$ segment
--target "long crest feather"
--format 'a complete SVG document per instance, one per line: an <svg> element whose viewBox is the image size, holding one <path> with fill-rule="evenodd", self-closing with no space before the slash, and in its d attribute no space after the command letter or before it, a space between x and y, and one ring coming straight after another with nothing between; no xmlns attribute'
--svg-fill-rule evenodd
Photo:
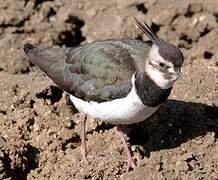
<svg viewBox="0 0 218 180"><path fill-rule="evenodd" d="M149 38L153 43L157 43L161 41L159 37L153 32L149 26L145 23L140 22L135 16L134 18L135 20L137 25Z"/></svg>

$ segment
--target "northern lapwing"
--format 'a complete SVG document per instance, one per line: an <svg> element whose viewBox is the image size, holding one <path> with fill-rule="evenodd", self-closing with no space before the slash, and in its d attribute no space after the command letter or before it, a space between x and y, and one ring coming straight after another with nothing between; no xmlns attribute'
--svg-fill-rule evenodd
<svg viewBox="0 0 218 180"><path fill-rule="evenodd" d="M174 83L181 75L181 68L184 60L182 52L177 47L170 43L163 40L154 33L147 24L141 22L135 18L137 26L147 35L150 41L146 42L138 40L130 39L110 40L98 41L74 47L58 48L38 48L28 43L24 45L24 51L34 64L47 74L52 79L54 83L68 93L72 102L80 113L81 141L81 151L83 160L87 161L87 151L85 137L85 124L87 115L93 118L98 118L105 122L117 125L118 134L121 138L128 159L127 170L137 167L132 157L123 132L123 126L143 121L150 117L169 96Z"/></svg>

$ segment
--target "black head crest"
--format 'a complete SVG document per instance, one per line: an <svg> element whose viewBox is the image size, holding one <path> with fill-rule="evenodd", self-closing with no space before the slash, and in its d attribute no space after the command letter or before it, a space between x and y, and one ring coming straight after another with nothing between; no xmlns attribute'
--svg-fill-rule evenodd
<svg viewBox="0 0 218 180"><path fill-rule="evenodd" d="M152 42L156 44L161 41L159 37L153 32L149 26L145 23L140 22L135 16L134 18L135 20L137 25L149 38Z"/></svg>

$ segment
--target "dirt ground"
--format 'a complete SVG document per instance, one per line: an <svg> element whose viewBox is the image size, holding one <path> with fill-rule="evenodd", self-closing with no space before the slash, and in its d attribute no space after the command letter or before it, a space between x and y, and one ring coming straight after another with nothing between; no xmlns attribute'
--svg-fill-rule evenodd
<svg viewBox="0 0 218 180"><path fill-rule="evenodd" d="M55 180L78 179L123 179L128 180L155 179L218 179L218 50L218 0L159 0L61 0L57 1L51 0L0 0L0 142L0 179L15 180L50 179ZM126 168L125 155L120 141L113 126L105 124L100 121L88 120L88 149L90 164L86 164L81 161L80 150L80 141L77 124L78 116L75 110L71 105L65 93L54 85L42 72L29 62L22 49L24 43L29 42L45 47L64 46L72 46L96 40L128 37L146 40L145 35L136 27L133 16L143 19L163 38L179 46L184 53L185 61L183 68L183 81L178 81L175 85L169 100L146 122L130 126L127 129L134 158L138 160L138 167L129 173L125 173Z"/></svg>

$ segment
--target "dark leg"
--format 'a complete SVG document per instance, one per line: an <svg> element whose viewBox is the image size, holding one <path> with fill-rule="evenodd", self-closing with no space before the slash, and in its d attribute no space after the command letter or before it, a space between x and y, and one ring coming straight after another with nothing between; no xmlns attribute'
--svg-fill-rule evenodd
<svg viewBox="0 0 218 180"><path fill-rule="evenodd" d="M80 127L80 131L81 145L81 149L82 159L86 162L88 162L87 158L87 154L86 139L86 129L85 131L86 125L85 127L87 117L86 116L84 113L80 113L79 119L81 120L79 121Z"/></svg>
<svg viewBox="0 0 218 180"><path fill-rule="evenodd" d="M120 125L118 125L117 128L118 135L119 135L123 144L124 150L126 152L127 158L127 168L126 172L128 172L130 168L134 169L136 166L136 165L133 159L132 158L131 152L130 151L128 147L127 140L126 142L125 136L123 131L123 127Z"/></svg>

